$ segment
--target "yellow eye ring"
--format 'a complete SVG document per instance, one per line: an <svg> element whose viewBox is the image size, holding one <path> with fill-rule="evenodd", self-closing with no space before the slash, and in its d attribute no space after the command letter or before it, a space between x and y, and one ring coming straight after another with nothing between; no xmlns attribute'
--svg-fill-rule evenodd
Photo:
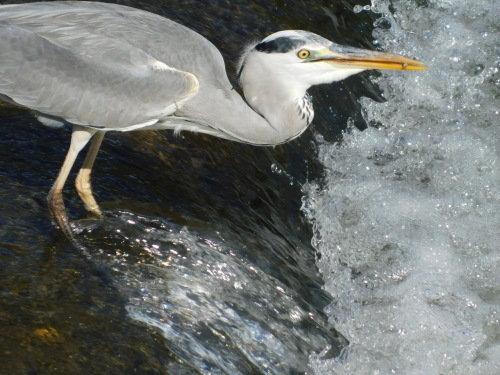
<svg viewBox="0 0 500 375"><path fill-rule="evenodd" d="M297 56L301 59L305 59L309 57L310 55L310 51L305 49L301 50L297 53Z"/></svg>

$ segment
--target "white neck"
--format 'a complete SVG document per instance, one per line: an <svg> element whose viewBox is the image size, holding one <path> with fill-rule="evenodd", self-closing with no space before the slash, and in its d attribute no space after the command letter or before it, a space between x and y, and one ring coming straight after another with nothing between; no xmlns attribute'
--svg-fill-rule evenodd
<svg viewBox="0 0 500 375"><path fill-rule="evenodd" d="M246 101L233 89L223 90L211 90L201 84L199 94L189 101L177 112L178 116L185 117L198 124L206 124L207 128L195 126L191 128L185 126L180 129L192 130L255 145L274 145L283 143L300 135L312 120L313 114L312 107L305 95L305 91L293 94L277 83L268 84L253 77L249 84L242 84L245 95ZM244 70L241 77L245 77Z"/></svg>
<svg viewBox="0 0 500 375"><path fill-rule="evenodd" d="M240 75L240 80L247 103L268 122L270 127L275 131L276 137L280 143L290 140L298 136L305 130L312 120L314 114L311 103L305 93L309 86L290 85L289 78L284 75L268 72L266 64L262 64L261 60L250 55L245 62ZM259 71L259 75L254 73Z"/></svg>

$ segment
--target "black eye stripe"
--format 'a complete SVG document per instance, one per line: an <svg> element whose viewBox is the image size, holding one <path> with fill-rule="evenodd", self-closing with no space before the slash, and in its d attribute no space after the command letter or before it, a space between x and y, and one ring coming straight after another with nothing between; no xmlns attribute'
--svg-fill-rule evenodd
<svg viewBox="0 0 500 375"><path fill-rule="evenodd" d="M305 44L303 40L287 37L282 37L271 40L259 43L255 48L257 51L267 53L286 53L297 49Z"/></svg>

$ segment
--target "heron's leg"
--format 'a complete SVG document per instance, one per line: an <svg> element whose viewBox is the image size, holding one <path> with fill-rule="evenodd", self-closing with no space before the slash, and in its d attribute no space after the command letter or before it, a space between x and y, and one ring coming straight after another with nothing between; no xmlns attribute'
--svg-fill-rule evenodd
<svg viewBox="0 0 500 375"><path fill-rule="evenodd" d="M64 162L58 176L51 189L48 196L48 203L49 209L53 217L60 228L69 238L74 237L70 227L62 196L62 192L65 182L78 155L82 148L87 144L91 137L95 134L96 130L74 125L73 129L70 146Z"/></svg>
<svg viewBox="0 0 500 375"><path fill-rule="evenodd" d="M95 159L101 145L105 133L101 131L96 133L92 140L82 167L79 172L76 179L75 184L78 193L88 210L95 215L102 218L102 213L93 195L91 186L90 177L91 171L93 167Z"/></svg>

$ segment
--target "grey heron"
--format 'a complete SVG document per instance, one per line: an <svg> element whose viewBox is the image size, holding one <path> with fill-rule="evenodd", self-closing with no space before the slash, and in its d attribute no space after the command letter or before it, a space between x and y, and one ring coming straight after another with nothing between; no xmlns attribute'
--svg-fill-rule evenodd
<svg viewBox="0 0 500 375"><path fill-rule="evenodd" d="M338 45L313 33L300 30L279 31L246 48L241 58L238 75L244 98L235 91L227 77L223 59L217 48L205 38L187 27L155 14L129 7L95 2L68 1L0 6L0 98L33 110L39 121L48 126L72 125L73 130L66 158L48 196L48 204L54 220L67 236L73 237L64 205L62 192L69 173L80 151L90 142L89 150L76 179L76 188L87 209L98 217L102 214L91 190L90 173L105 133L109 131L127 131L153 129L171 129L177 132L186 130L256 145L276 145L298 137L312 121L314 112L307 90L314 85L335 82L367 69L421 70L426 68L424 64L402 56Z"/></svg>

